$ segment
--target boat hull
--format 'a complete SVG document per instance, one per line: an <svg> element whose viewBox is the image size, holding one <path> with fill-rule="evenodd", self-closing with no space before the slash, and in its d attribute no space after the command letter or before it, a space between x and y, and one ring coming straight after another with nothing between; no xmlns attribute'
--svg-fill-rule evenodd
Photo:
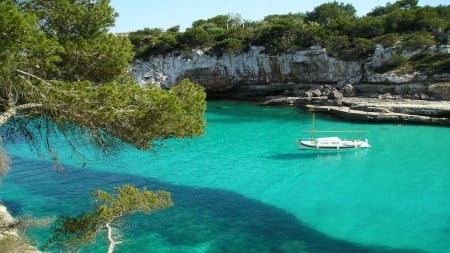
<svg viewBox="0 0 450 253"><path fill-rule="evenodd" d="M336 137L330 137L326 138L318 138L315 140L299 140L299 149L304 150L302 149L323 150L333 150L354 149L358 149L369 148L370 146L367 140L341 140Z"/></svg>

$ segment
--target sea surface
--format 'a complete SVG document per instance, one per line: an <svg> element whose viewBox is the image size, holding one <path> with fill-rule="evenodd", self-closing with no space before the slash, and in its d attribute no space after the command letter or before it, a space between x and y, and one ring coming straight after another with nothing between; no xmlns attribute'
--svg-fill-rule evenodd
<svg viewBox="0 0 450 253"><path fill-rule="evenodd" d="M15 216L52 217L59 215L75 215L92 209L91 190L97 188L107 190L128 183L154 190L163 189L171 192L174 203L173 207L150 215L134 214L115 225L121 228L122 243L118 245L115 252L213 253L226 252L307 252L328 253L377 252L450 253L450 128L446 127L389 123L381 124L348 122L323 114L316 113L315 124L317 130L367 130L365 136L373 147L366 150L351 150L336 152L298 150L297 139L310 137L302 130L311 129L311 113L292 107L263 107L249 103L208 101L206 135L197 138L168 140L155 146L151 153L128 148L108 157L88 148L84 149L86 158L80 159L61 138L53 140L64 168L56 170L52 161L45 156L40 157L23 141L7 142L6 146L12 161L11 171L2 180L0 187L0 199ZM27 234L41 244L50 236L48 228L30 229ZM81 252L106 252L106 241L101 233L96 243L83 248Z"/></svg>

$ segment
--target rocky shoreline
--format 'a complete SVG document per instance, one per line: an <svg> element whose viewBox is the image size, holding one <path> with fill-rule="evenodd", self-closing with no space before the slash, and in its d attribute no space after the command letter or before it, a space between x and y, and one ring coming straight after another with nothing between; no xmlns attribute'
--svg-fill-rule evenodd
<svg viewBox="0 0 450 253"><path fill-rule="evenodd" d="M450 101L442 101L420 100L397 98L378 98L356 97L344 97L340 99L339 103L334 99L330 99L327 97L288 97L280 96L278 97L268 97L260 104L267 105L287 106L285 105L302 107L307 109L326 113L350 120L370 122L385 122L425 124L450 125Z"/></svg>
<svg viewBox="0 0 450 253"><path fill-rule="evenodd" d="M14 227L17 222L11 215L3 204L0 203L0 252L23 253L42 253L34 247L28 244L28 242L21 237L17 228Z"/></svg>

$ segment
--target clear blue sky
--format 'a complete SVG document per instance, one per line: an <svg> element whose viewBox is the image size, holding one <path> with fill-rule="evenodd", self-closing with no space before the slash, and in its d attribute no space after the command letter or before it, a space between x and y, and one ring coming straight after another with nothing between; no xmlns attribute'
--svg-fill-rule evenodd
<svg viewBox="0 0 450 253"><path fill-rule="evenodd" d="M180 24L181 32L186 28L191 27L193 21L201 19L207 19L219 15L232 13L241 15L243 19L255 21L262 20L265 16L273 14L304 13L311 11L320 4L333 1L318 0L314 1L300 0L111 0L111 5L119 14L115 27L111 28L111 32L124 32L133 31L145 28L159 28L166 29ZM347 3L353 5L357 11L357 16L363 16L378 6L384 6L389 2L393 3L397 1L372 0L337 0L337 2ZM444 5L449 5L449 0L419 0L419 6L429 5L431 6Z"/></svg>

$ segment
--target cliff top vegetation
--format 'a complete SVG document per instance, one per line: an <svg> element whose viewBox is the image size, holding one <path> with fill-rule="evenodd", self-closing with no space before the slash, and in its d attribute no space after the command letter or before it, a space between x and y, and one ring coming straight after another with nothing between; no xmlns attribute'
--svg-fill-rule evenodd
<svg viewBox="0 0 450 253"><path fill-rule="evenodd" d="M155 28L147 28L130 33L129 38L134 46L135 58L144 59L150 56L163 55L170 53L188 51L195 48L205 49L208 53L219 56L225 53L239 53L247 50L252 46L263 46L266 53L272 54L307 49L314 46L325 48L330 56L348 60L362 59L373 53L377 44L387 47L396 46L410 50L414 50L431 46L448 43L448 33L450 25L450 5L433 7L429 6L418 6L418 0L400 0L382 7L376 7L369 13L361 17L356 16L356 9L350 4L339 3L335 1L319 5L313 11L304 13L290 13L282 15L268 15L263 20L257 21L245 20L238 14L219 15L205 20L201 19L193 22L192 26L183 32L179 32L179 25L166 30Z"/></svg>

